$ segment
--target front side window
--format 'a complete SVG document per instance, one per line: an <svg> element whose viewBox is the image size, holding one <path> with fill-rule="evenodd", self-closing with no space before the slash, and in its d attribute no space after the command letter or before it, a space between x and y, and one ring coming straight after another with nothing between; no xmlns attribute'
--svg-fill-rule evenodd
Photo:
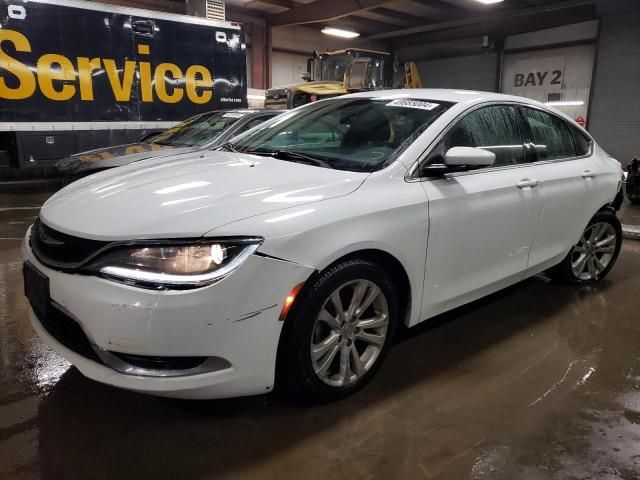
<svg viewBox="0 0 640 480"><path fill-rule="evenodd" d="M500 105L479 108L467 115L450 130L435 148L429 159L429 163L442 163L444 154L453 147L472 147L491 151L497 156L493 166L505 166L526 163L526 158L523 137L519 124L518 113L514 106Z"/></svg>
<svg viewBox="0 0 640 480"><path fill-rule="evenodd" d="M429 125L450 107L450 103L418 99L380 97L376 98L337 98L310 104L284 114L276 120L256 129L231 143L228 148L241 152L272 156L284 160L305 162L330 168L355 171L374 171L392 162Z"/></svg>
<svg viewBox="0 0 640 480"><path fill-rule="evenodd" d="M576 157L576 150L573 137L566 122L555 116L539 110L528 108L523 108L525 118L529 125L531 132L531 139L533 143L538 161L542 161Z"/></svg>
<svg viewBox="0 0 640 480"><path fill-rule="evenodd" d="M150 143L180 147L189 147L206 145L212 142L239 119L244 115L240 112L221 112L216 113L208 113L197 116L180 123L164 132L153 139Z"/></svg>
<svg viewBox="0 0 640 480"><path fill-rule="evenodd" d="M353 60L353 56L346 54L327 55L322 57L321 62L321 79L327 81L343 81L345 72Z"/></svg>

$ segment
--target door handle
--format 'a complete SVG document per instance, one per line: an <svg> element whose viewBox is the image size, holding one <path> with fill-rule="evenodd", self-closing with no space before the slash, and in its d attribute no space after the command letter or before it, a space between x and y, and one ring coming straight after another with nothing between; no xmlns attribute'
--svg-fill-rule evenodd
<svg viewBox="0 0 640 480"><path fill-rule="evenodd" d="M153 21L149 20L136 20L132 22L132 29L135 34L147 37L153 37L155 30L155 25Z"/></svg>
<svg viewBox="0 0 640 480"><path fill-rule="evenodd" d="M533 179L524 179L522 180L516 184L517 188L522 189L529 189L537 187L540 183L540 181L536 179L532 180Z"/></svg>
<svg viewBox="0 0 640 480"><path fill-rule="evenodd" d="M596 177L596 173L589 170L586 170L582 173L582 177L586 179L592 179Z"/></svg>

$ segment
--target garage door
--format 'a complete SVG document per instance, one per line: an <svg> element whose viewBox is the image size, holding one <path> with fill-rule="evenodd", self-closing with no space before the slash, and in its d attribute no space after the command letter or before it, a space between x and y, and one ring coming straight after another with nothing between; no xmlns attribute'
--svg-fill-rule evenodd
<svg viewBox="0 0 640 480"><path fill-rule="evenodd" d="M604 148L625 165L640 154L640 28L640 12L625 12L608 15L603 18L591 114L590 130Z"/></svg>
<svg viewBox="0 0 640 480"><path fill-rule="evenodd" d="M549 102L580 123L586 122L590 95L594 61L596 48L594 44L584 45L564 48L546 49L505 55L503 68L502 89L503 93L528 97L545 103Z"/></svg>

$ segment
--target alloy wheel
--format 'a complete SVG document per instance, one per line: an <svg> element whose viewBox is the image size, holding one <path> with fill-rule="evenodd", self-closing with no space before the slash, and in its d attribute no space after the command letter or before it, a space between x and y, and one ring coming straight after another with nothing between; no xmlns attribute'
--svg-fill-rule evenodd
<svg viewBox="0 0 640 480"><path fill-rule="evenodd" d="M333 387L343 387L354 383L369 371L379 357L385 344L389 322L389 310L387 300L381 289L373 282L361 278L344 284L331 293L324 303L314 323L311 344L311 358L314 371L320 380Z"/></svg>
<svg viewBox="0 0 640 480"><path fill-rule="evenodd" d="M589 226L578 243L573 249L571 259L571 266L574 276L578 279L584 281L596 280L607 268L610 264L614 256L616 249L617 235L615 229L611 224L604 222L600 222Z"/></svg>

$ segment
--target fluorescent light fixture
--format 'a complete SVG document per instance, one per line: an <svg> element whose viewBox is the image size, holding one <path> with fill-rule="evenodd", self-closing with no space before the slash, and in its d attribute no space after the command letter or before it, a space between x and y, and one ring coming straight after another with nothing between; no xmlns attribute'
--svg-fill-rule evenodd
<svg viewBox="0 0 640 480"><path fill-rule="evenodd" d="M586 103L583 101L552 101L550 102L546 102L546 105L550 106L559 107L580 106L582 106Z"/></svg>
<svg viewBox="0 0 640 480"><path fill-rule="evenodd" d="M360 36L360 33L352 31L346 30L330 27L326 27L322 29L322 33L324 34L346 38L355 38Z"/></svg>
<svg viewBox="0 0 640 480"><path fill-rule="evenodd" d="M505 0L475 0L477 1L484 4L493 4L502 2Z"/></svg>

